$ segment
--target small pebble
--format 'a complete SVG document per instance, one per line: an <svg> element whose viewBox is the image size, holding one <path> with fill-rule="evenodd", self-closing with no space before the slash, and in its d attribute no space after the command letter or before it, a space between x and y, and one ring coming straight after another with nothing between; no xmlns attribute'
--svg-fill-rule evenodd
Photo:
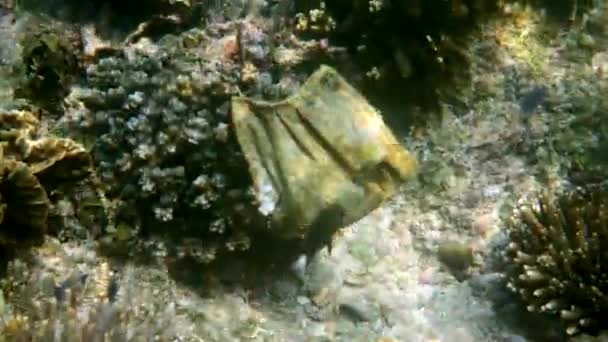
<svg viewBox="0 0 608 342"><path fill-rule="evenodd" d="M344 316L350 320L356 323L361 322L366 322L371 320L368 313L366 313L364 308L359 307L355 304L350 304L346 303L344 304L340 304L338 308L340 314Z"/></svg>
<svg viewBox="0 0 608 342"><path fill-rule="evenodd" d="M311 303L310 299L304 296L298 296L296 299L297 303L301 305L309 305Z"/></svg>

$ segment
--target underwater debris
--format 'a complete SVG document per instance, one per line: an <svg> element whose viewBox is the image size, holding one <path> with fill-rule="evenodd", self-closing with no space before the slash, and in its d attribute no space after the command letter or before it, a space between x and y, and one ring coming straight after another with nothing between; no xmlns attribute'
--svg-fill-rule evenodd
<svg viewBox="0 0 608 342"><path fill-rule="evenodd" d="M232 99L232 117L237 137L248 164L259 206L258 210L267 217L270 228L276 230L276 235L288 239L308 239L311 233L327 243L335 231L358 220L380 205L384 200L393 195L402 182L416 174L417 164L415 157L403 148L385 125L377 111L330 66L321 66L293 96L281 102L269 103L238 97Z"/></svg>
<svg viewBox="0 0 608 342"><path fill-rule="evenodd" d="M508 224L508 233L510 241L503 255L507 264L508 288L519 295L526 304L529 311L554 315L560 318L568 335L583 333L596 334L607 327L603 318L608 311L608 289L606 244L608 240L608 190L603 186L588 186L569 190L557 195L546 194L536 197L521 199L513 213L512 219Z"/></svg>

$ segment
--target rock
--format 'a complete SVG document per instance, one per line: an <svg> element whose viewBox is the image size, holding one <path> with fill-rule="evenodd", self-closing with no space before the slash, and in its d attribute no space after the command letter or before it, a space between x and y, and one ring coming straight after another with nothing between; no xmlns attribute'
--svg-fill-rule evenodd
<svg viewBox="0 0 608 342"><path fill-rule="evenodd" d="M460 272L465 270L471 266L473 262L473 252L471 246L463 243L455 242L442 242L438 249L438 256L440 261L445 265L452 271Z"/></svg>

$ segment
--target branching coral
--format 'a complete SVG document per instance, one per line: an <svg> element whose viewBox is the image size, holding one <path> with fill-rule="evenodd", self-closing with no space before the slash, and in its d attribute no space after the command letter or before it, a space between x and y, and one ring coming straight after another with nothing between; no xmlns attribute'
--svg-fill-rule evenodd
<svg viewBox="0 0 608 342"><path fill-rule="evenodd" d="M509 267L508 274L509 280L508 287L519 295L526 303L529 311L559 315L569 336L579 333L595 333L607 327L603 318L608 312L608 261L606 251L608 247L608 192L604 187L590 186L566 192L556 196L543 195L537 198L521 200L513 214L509 227L510 243L504 254Z"/></svg>
<svg viewBox="0 0 608 342"><path fill-rule="evenodd" d="M229 233L232 221L238 217L238 206L249 202L247 190L248 176L228 124L228 106L218 106L236 91L239 70L237 64L216 65L212 59L199 58L179 45L181 41L170 43L170 49L151 56L136 51L132 62L124 58L106 58L88 68L88 76L94 88L82 97L89 110L94 110L94 115L83 116L79 124L100 135L93 149L101 179L108 187L108 196L120 199L117 221L135 227L141 223L134 219L133 209L142 214L142 225L154 231L161 226L170 226L174 228L165 231L175 235L210 234L209 241Z"/></svg>

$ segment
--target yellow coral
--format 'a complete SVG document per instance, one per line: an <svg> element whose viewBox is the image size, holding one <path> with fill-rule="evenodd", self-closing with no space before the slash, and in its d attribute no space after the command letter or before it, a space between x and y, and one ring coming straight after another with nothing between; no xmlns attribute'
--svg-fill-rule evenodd
<svg viewBox="0 0 608 342"><path fill-rule="evenodd" d="M51 137L36 138L40 129L40 121L30 110L0 113L0 127L6 128L0 131L0 146L3 150L4 158L23 162L29 166L34 174L51 173L57 177L69 176L75 178L89 173L92 168L92 160L84 146L70 139Z"/></svg>
<svg viewBox="0 0 608 342"><path fill-rule="evenodd" d="M0 113L0 171L0 244L9 245L37 245L41 243L46 232L50 205L46 187L52 187L59 181L81 179L92 171L92 159L83 146L69 139L49 137L39 138L40 123L35 112L31 110L16 110Z"/></svg>

